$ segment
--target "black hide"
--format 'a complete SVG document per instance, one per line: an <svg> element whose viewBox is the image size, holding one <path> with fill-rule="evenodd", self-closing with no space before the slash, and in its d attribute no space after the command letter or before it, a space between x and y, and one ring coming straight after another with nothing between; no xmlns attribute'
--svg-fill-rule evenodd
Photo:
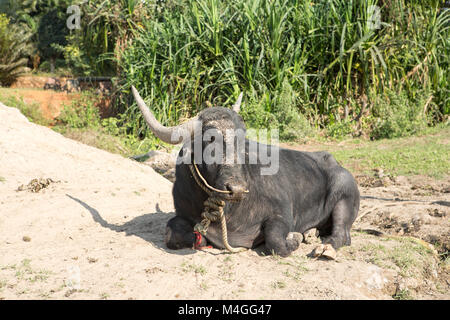
<svg viewBox="0 0 450 320"><path fill-rule="evenodd" d="M303 152L279 148L279 171L273 175L260 175L262 164L247 164L224 167L216 164L213 170L203 163L198 166L210 185L223 189L227 182L240 183L249 191L241 201L227 202L224 210L228 228L228 241L231 246L252 248L264 242L268 251L286 257L300 245L294 238L286 239L289 232L298 232L303 233L312 228L317 228L323 243L329 243L336 249L345 245L350 245L350 228L358 213L360 197L356 182L351 173L339 165L330 153L324 152ZM172 249L192 247L195 241L193 226L200 221L204 201L209 197L196 183L187 164L177 164L176 169L176 180L173 187L173 195L176 212L176 216L168 222L166 233L166 245ZM206 129L219 123L219 130L226 128L245 128L241 117L233 111L222 108L209 108L198 115ZM218 248L223 248L220 222L213 222L209 227L206 238L202 240L202 246L208 242ZM246 139L246 157L249 153L249 141ZM193 147L187 143L185 148Z"/></svg>

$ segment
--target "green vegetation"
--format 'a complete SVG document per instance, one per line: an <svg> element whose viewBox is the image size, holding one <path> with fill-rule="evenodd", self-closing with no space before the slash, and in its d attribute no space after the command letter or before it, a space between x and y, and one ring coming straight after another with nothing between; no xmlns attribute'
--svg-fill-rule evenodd
<svg viewBox="0 0 450 320"><path fill-rule="evenodd" d="M450 149L449 145L450 127L447 125L426 130L422 134L427 134L420 137L397 138L397 139L373 141L373 142L358 141L338 146L328 146L326 147L336 158L339 162L354 172L370 173L374 168L380 168L384 169L385 173L395 175L411 175L422 174L437 178L441 178L450 173Z"/></svg>
<svg viewBox="0 0 450 320"><path fill-rule="evenodd" d="M197 274L205 275L207 272L206 268L204 266L193 263L189 263L185 261L181 264L182 270L184 273L193 272Z"/></svg>
<svg viewBox="0 0 450 320"><path fill-rule="evenodd" d="M242 115L251 128L279 128L282 140L302 140L324 128L326 136L335 137L366 135L373 139L388 138L416 134L426 127L446 120L450 112L449 88L450 10L445 10L443 0L412 1L400 0L389 1L367 0L344 1L340 0L235 0L231 1L205 0L190 1L182 0L157 1L121 0L39 0L21 1L5 0L0 6L0 12L4 12L11 21L9 28L17 26L32 36L20 36L19 43L32 45L32 52L19 54L36 70L77 75L110 75L114 77L116 110L120 118L118 125L125 127L126 133L141 139L149 136L141 116L129 93L132 84L138 88L161 122L172 125L190 117L209 105L230 106L241 90L245 93ZM82 14L80 29L69 30L62 25L69 16L66 12L68 5L78 5Z"/></svg>
<svg viewBox="0 0 450 320"><path fill-rule="evenodd" d="M0 12L0 86L10 85L17 77L27 72L27 56L31 51L31 45L27 42L31 36L31 34L21 28L17 25L11 23L8 17Z"/></svg>
<svg viewBox="0 0 450 320"><path fill-rule="evenodd" d="M120 64L122 52L130 42L134 35L135 30L141 26L143 20L152 19L150 13L153 11L154 1L148 1L146 5L142 1L136 0L121 0L117 1L107 0L91 0L85 1L72 1L73 4L78 4L82 13L81 22L81 28L73 31L67 38L68 44L65 46L57 46L59 51L63 53L66 64L71 66L74 73L85 75L117 75L120 71Z"/></svg>
<svg viewBox="0 0 450 320"><path fill-rule="evenodd" d="M401 95L387 89L385 97L377 98L374 102L374 115L376 118L372 124L371 137L376 139L385 138L392 138L411 135L423 132L427 127L426 114L424 111L424 107L427 103L427 97L429 94L420 93L418 97L414 99L409 99L403 92Z"/></svg>
<svg viewBox="0 0 450 320"><path fill-rule="evenodd" d="M438 262L432 251L416 241L417 239L405 237L388 238L384 238L384 244L370 242L371 237L367 237L367 241L361 244L349 247L345 247L341 248L340 252L349 258L355 258L354 255L358 255L358 260L360 257L365 261L380 266L378 267L396 269L402 277L416 277L420 276L425 278L429 277L429 269Z"/></svg>
<svg viewBox="0 0 450 320"><path fill-rule="evenodd" d="M135 28L135 38L125 49L119 63L123 71L120 81L122 110L142 131L144 123L135 105L129 106L129 88L132 83L140 90L161 121L171 125L191 116L209 104L229 106L242 89L245 94L243 116L251 127L280 127L283 139L300 139L310 125L317 128L330 127L332 136L351 134L357 135L366 129L373 138L392 137L411 134L430 123L442 120L449 111L448 89L449 11L439 10L444 1L394 1L386 2L366 0L350 1L329 1L245 0L233 1L199 0L194 2L170 1L153 18L143 22L143 27ZM396 115L412 108L412 113L391 119L384 109L391 104L395 105L390 112ZM417 129L398 130L403 124L412 120L419 125ZM376 19L373 5L380 8L380 24L376 25ZM419 117L418 108L426 110L429 118Z"/></svg>
<svg viewBox="0 0 450 320"><path fill-rule="evenodd" d="M72 101L69 105L65 105L60 115L53 121L49 120L43 116L37 103L26 103L20 96L20 90L14 89L15 94L13 95L10 89L4 89L0 88L0 101L8 106L17 108L31 121L41 125L48 126L67 137L98 148L125 156L130 156L144 153L151 149L168 149L172 146L163 143L153 136L146 137L142 139L126 132L126 127L120 125L120 118L110 118L102 119L97 106L98 98L91 92L86 92L80 95L80 97Z"/></svg>
<svg viewBox="0 0 450 320"><path fill-rule="evenodd" d="M286 265L287 269L283 273L286 277L292 279L296 281L300 281L303 275L309 271L310 271L305 265L307 261L305 257L298 256L296 255L290 256L292 257L282 259L278 257L276 262L280 265Z"/></svg>
<svg viewBox="0 0 450 320"><path fill-rule="evenodd" d="M273 281L271 284L271 287L275 289L282 289L286 288L286 283L284 281L278 280L277 281Z"/></svg>
<svg viewBox="0 0 450 320"><path fill-rule="evenodd" d="M244 91L244 101L241 113L248 126L254 128L278 128L283 141L301 141L322 136L335 139L363 136L375 140L427 133L429 126L447 122L450 112L449 88L450 10L446 10L444 0L411 1L343 0L195 0L142 1L138 0L33 0L21 1L5 0L0 3L0 62L0 83L9 84L30 65L36 73L113 76L112 98L115 114L114 118L100 119L94 102L84 99L67 109L56 122L55 130L87 140L100 140L104 148L122 154L157 146L158 142L148 130L130 93L130 86L135 85L160 121L166 125L178 124L208 106L231 106L240 92ZM80 29L69 30L65 25L68 5L78 5L81 13ZM391 160L373 160L377 163ZM416 155L406 155L413 160Z"/></svg>
<svg viewBox="0 0 450 320"><path fill-rule="evenodd" d="M403 289L401 290L400 290L393 295L393 298L396 300L412 300L414 299L409 290L407 289Z"/></svg>
<svg viewBox="0 0 450 320"><path fill-rule="evenodd" d="M80 98L74 101L70 105L66 105L58 118L53 129L65 135L65 136L92 146L125 156L130 156L144 153L151 149L156 149L167 148L167 145L157 139L153 136L145 137L141 139L135 135L127 133L127 125L121 125L121 118L116 118L112 117L103 119L100 116L98 107L95 105L96 99L92 92L83 93Z"/></svg>
<svg viewBox="0 0 450 320"><path fill-rule="evenodd" d="M29 65L36 72L41 62L43 68L48 67L48 71L55 73L55 67L62 67L61 62L56 60L62 58L62 54L58 51L56 46L64 46L67 44L66 37L68 33L66 26L66 9L72 0L25 0L21 1L9 0L0 1L0 14L6 14L10 22L9 29L5 32L22 46L26 46L26 50L16 50L20 47L7 46L8 50L16 56L23 60L25 66ZM14 80L17 75L11 72L0 70L0 77L8 77L11 79L5 85L9 84ZM2 54L0 49L0 63L1 65ZM7 53L3 58L9 56ZM67 74L67 69L63 72ZM59 70L58 74L63 73ZM0 39L2 34L0 30Z"/></svg>
<svg viewBox="0 0 450 320"><path fill-rule="evenodd" d="M15 265L6 266L1 268L1 270L15 270L15 277L19 280L25 280L31 283L40 282L44 282L48 279L51 274L51 272L47 270L41 270L37 271L31 267L31 259L23 259L19 266Z"/></svg>
<svg viewBox="0 0 450 320"><path fill-rule="evenodd" d="M56 59L62 54L56 48L67 45L66 37L68 33L66 26L66 22L63 14L62 8L50 9L40 18L39 25L37 32L37 40L38 49L44 59L48 61L50 65L50 72L54 74L55 70Z"/></svg>
<svg viewBox="0 0 450 320"><path fill-rule="evenodd" d="M326 150L332 153L341 164L355 173L372 174L374 168L382 168L386 174L395 175L426 175L436 178L444 178L450 171L450 150L449 146L450 126L441 124L433 128L423 128L418 136L410 137L404 137L371 141L360 139L343 140L338 145L327 142L315 142L314 150ZM88 92L83 94L69 105L65 106L59 117L52 122L43 117L35 103L27 104L21 99L11 95L10 89L0 89L0 101L9 106L18 108L30 121L46 126L51 125L54 130L68 137L92 146L125 156L130 156L144 153L151 149L162 149L171 150L172 146L163 143L152 135L140 138L128 132L125 121L118 118L110 118L102 119L95 104L97 100L94 94Z"/></svg>

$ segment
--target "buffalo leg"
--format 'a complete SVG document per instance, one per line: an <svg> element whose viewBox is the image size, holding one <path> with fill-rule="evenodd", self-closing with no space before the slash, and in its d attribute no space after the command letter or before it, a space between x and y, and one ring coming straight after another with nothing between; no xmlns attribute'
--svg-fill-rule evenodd
<svg viewBox="0 0 450 320"><path fill-rule="evenodd" d="M322 238L323 244L330 244L336 250L343 246L351 244L350 231L352 224L355 219L354 209L350 203L349 199L341 199L336 205L333 210L331 214L332 227L331 228L331 235Z"/></svg>
<svg viewBox="0 0 450 320"><path fill-rule="evenodd" d="M166 245L169 249L173 249L192 248L196 240L195 234L193 232L193 226L185 219L176 215L175 217L169 220L167 224L166 229L165 241ZM206 245L206 240L203 236L201 245Z"/></svg>
<svg viewBox="0 0 450 320"><path fill-rule="evenodd" d="M289 256L292 252L298 248L300 243L303 240L294 235L289 233L289 227L288 223L281 219L271 219L265 223L264 228L265 245L267 250L272 254L276 254L280 256L285 257Z"/></svg>

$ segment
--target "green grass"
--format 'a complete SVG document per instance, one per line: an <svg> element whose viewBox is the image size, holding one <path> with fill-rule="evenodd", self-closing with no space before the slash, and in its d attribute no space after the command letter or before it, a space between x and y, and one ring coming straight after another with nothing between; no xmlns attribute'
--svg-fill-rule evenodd
<svg viewBox="0 0 450 320"><path fill-rule="evenodd" d="M121 52L120 64L124 77L120 79L121 107L134 130L142 130L145 125L136 104L130 100L130 86L134 85L154 111L156 118L166 125L173 125L210 105L230 106L242 90L244 94L242 115L248 125L257 128L276 126L281 129L280 136L296 140L302 137L308 122L319 128L330 127L331 137L349 134L359 113L364 100L368 102L362 125L376 130L374 138L401 136L405 133L416 134L419 129L413 123L417 115L414 110L427 113L435 122L443 121L448 113L449 27L450 14L448 10L439 14L443 1L367 0L344 1L340 0L293 1L281 0L236 0L232 1L200 0L192 2L175 0L170 2L170 7L143 22L144 27L135 29L133 42ZM380 24L377 28L371 27L373 15L369 8L378 5L381 11Z"/></svg>
<svg viewBox="0 0 450 320"><path fill-rule="evenodd" d="M354 172L369 173L375 168L382 168L386 174L399 175L426 175L435 178L442 178L450 174L450 169L450 130L450 126L442 127L430 129L428 135L403 138L398 138L387 140L385 139L373 142L361 141L362 140L351 141L339 147L333 146L328 149L342 165Z"/></svg>
<svg viewBox="0 0 450 320"><path fill-rule="evenodd" d="M192 263L184 262L181 264L182 270L182 271L186 273L193 272L197 274L205 275L207 272L206 268L203 266L198 264Z"/></svg>
<svg viewBox="0 0 450 320"><path fill-rule="evenodd" d="M27 281L31 283L40 282L45 282L53 272L46 270L36 270L31 267L31 259L23 259L18 267L17 265L8 266L1 269L11 269L16 271L15 276L17 280L23 280Z"/></svg>
<svg viewBox="0 0 450 320"><path fill-rule="evenodd" d="M283 289L287 287L285 286L287 286L285 282L280 280L276 280L278 281L275 281L271 283L271 287L275 289Z"/></svg>
<svg viewBox="0 0 450 320"><path fill-rule="evenodd" d="M105 292L103 293L101 293L99 298L103 300L105 300L109 298L110 296L111 295Z"/></svg>
<svg viewBox="0 0 450 320"><path fill-rule="evenodd" d="M169 149L173 147L162 142L152 135L140 137L132 133L132 129L127 126L123 119L123 116L105 118L101 118L98 108L96 106L97 98L94 92L87 92L82 94L80 98L71 102L69 105L65 105L60 115L56 120L56 124L53 129L67 137L98 148L106 150L113 153L117 153L127 157L148 152L147 150L164 148Z"/></svg>
<svg viewBox="0 0 450 320"><path fill-rule="evenodd" d="M0 87L0 95L6 95L10 96L18 93L20 94L21 92L38 91L44 91L44 89L40 88L14 88L4 87ZM49 75L49 77L53 77L56 75ZM28 73L27 75L29 75Z"/></svg>
<svg viewBox="0 0 450 320"><path fill-rule="evenodd" d="M0 280L0 292L2 292L4 288L8 285L8 282L5 280Z"/></svg>
<svg viewBox="0 0 450 320"><path fill-rule="evenodd" d="M340 252L350 259L361 259L365 261L376 265L382 268L388 268L398 270L400 276L405 277L428 277L428 269L436 262L436 258L431 250L425 247L414 239L406 237L402 238L378 238L384 240L382 244L373 241L374 237L370 236L364 243L342 248Z"/></svg>
<svg viewBox="0 0 450 320"><path fill-rule="evenodd" d="M105 129L100 127L96 128L72 128L58 125L52 128L52 129L68 138L78 141L91 146L127 157L148 152L148 150L156 148L155 147L152 139L146 139L141 141L131 136L125 135L117 135L109 134Z"/></svg>

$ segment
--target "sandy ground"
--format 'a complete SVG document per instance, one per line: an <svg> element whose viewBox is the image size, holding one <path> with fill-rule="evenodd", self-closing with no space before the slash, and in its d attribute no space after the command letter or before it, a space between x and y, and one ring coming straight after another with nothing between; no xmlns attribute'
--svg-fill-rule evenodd
<svg viewBox="0 0 450 320"><path fill-rule="evenodd" d="M200 251L188 249L174 251L166 248L163 241L166 222L174 215L171 193L172 184L148 166L68 139L50 129L30 123L18 110L0 105L0 299L392 299L393 294L405 288L415 293L415 297L427 299L450 299L450 284L447 269L440 268L439 257L430 254L426 257L432 261L425 273L413 280L402 274L397 266L384 266L371 258L369 253L363 250L368 244L398 246L402 242L358 231L357 229L381 229L375 220L383 219L385 210L391 212L390 217L399 223L392 230L401 229L403 221L395 215L396 211L411 213L406 219L422 219L420 230L424 231L435 222L439 224L438 232L449 235L448 210L449 194L441 192L448 181L436 187L439 191L416 195L409 185L393 185L389 188L378 188L369 195L387 200L367 198L362 200L363 210L374 210L359 220L352 235L353 245L339 252L336 262L307 257L318 239L304 244L288 258L265 256L259 248L234 255L215 249ZM27 190L26 186L33 178L50 178L53 182L38 192ZM411 208L392 200L396 196L420 196L424 203L413 203ZM367 194L375 188L361 188L362 194ZM430 204L439 200L442 204Z"/></svg>

